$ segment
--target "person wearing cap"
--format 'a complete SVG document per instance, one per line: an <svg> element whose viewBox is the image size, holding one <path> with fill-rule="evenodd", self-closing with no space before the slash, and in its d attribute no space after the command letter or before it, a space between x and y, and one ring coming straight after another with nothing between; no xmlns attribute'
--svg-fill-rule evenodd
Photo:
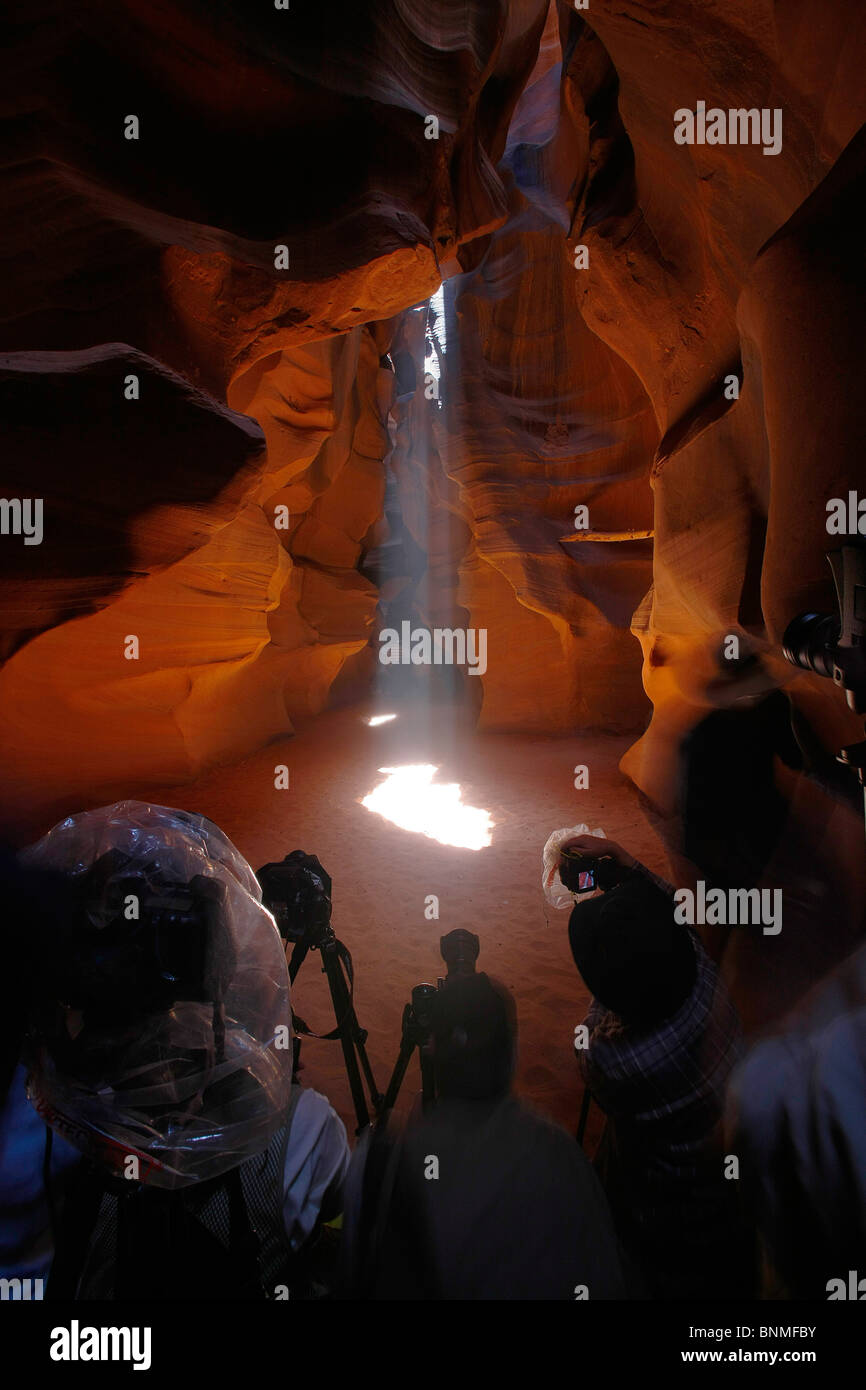
<svg viewBox="0 0 866 1390"><path fill-rule="evenodd" d="M727 1083L744 1050L740 1022L716 968L693 930L675 921L671 888L613 842L594 839L577 845L595 854L612 855L624 871L620 882L603 895L575 904L569 923L569 940L575 963L593 999L586 1021L589 1045L579 1053L585 1084L609 1120L597 1161L621 1239L638 1264L652 1296L664 1298L733 1298L747 1296L752 1248L740 1218L736 1181L728 1177L720 1137Z"/></svg>

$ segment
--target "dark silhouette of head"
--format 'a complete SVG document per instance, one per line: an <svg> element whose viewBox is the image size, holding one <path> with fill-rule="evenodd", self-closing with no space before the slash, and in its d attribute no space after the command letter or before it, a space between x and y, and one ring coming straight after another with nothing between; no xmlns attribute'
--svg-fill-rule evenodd
<svg viewBox="0 0 866 1390"><path fill-rule="evenodd" d="M514 1070L516 1050L516 1012L513 999L508 991L483 973L448 977L437 997L433 1034L434 1063L438 1095L443 1098L455 1097L473 1100L492 1100L506 1095L510 1089Z"/></svg>
<svg viewBox="0 0 866 1390"><path fill-rule="evenodd" d="M669 897L641 875L635 875L602 896L575 905L568 927L571 949L580 974L596 999L628 1024L651 1026L674 1014L685 1002L693 989L696 975L696 957L687 928L674 920L674 907Z"/></svg>

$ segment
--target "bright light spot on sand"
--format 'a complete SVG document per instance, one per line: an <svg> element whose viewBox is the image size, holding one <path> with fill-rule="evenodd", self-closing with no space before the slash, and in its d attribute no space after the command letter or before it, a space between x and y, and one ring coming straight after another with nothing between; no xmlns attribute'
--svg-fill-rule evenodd
<svg viewBox="0 0 866 1390"><path fill-rule="evenodd" d="M369 727L374 727L393 720L397 717L395 713L389 713L371 717L366 721Z"/></svg>
<svg viewBox="0 0 866 1390"><path fill-rule="evenodd" d="M424 835L445 845L478 850L492 843L493 822L488 811L462 804L460 784L433 784L433 778L439 768L432 765L409 765L393 768L379 768L387 778L362 800L362 805L403 829Z"/></svg>

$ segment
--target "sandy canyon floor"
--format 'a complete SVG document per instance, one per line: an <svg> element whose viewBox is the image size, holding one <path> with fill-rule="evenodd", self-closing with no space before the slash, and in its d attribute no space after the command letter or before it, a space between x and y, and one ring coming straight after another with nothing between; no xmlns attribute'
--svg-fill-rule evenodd
<svg viewBox="0 0 866 1390"><path fill-rule="evenodd" d="M272 744L241 763L214 771L195 784L149 792L147 799L204 813L221 827L256 868L297 848L316 854L333 879L333 927L352 954L356 972L355 1001L377 1083L384 1090L398 1052L402 1013L413 986L445 974L438 939L456 926L469 928L481 938L479 965L507 985L515 994L519 1023L518 1091L538 1108L574 1130L582 1093L573 1047L574 1026L583 1019L589 999L571 959L567 937L568 912L549 908L541 892L542 848L551 830L583 822L605 830L658 872L667 870L664 849L617 764L630 739L601 736L562 738L457 732L446 711L425 711L370 728L364 721L372 709L330 712L292 738ZM478 850L451 847L398 827L362 806L361 799L385 779L377 769L429 763L437 766L436 784L459 782L463 803L489 811L493 824L491 845ZM326 1093L353 1133L355 1121L339 1043L309 1039L302 1046L303 1080ZM329 1032L335 1021L317 953L308 955L293 991L293 1006L315 1032ZM421 1088L416 1058L403 1084L402 1109ZM589 789L574 790L575 765L589 768ZM275 767L289 768L289 789L275 789ZM424 917L429 894L439 898L439 920ZM589 1135L599 1126L596 1111Z"/></svg>

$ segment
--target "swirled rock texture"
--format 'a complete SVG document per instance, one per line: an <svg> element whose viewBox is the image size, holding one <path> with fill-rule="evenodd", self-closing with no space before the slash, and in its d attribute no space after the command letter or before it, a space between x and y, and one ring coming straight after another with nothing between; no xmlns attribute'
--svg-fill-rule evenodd
<svg viewBox="0 0 866 1390"><path fill-rule="evenodd" d="M685 0L648 12L644 5L595 3L589 26L569 24L564 88L567 107L587 147L587 168L574 200L574 235L590 249L590 269L581 281L585 322L635 370L652 401L661 437L652 468L655 532L652 589L634 617L644 652L644 684L655 709L648 734L626 759L625 767L659 806L671 810L676 799L674 746L708 703L703 693L714 674L709 652L726 633L749 634L776 651L788 620L809 606L832 610L834 599L824 552L835 544L826 532L826 501L863 478L856 442L862 431L862 397L854 385L851 323L863 320L862 258L852 254L852 211L863 185L862 135L866 103L856 72L866 44L866 19L858 5L831 5L816 35L807 5L692 3ZM674 113L700 100L709 107L766 109L781 115L781 149L767 156L760 144L677 144L673 138ZM830 683L804 675L790 687L832 748L858 728Z"/></svg>
<svg viewBox="0 0 866 1390"><path fill-rule="evenodd" d="M856 0L816 8L802 0L594 0L582 11L563 0L402 0L288 8L183 0L87 0L69 7L15 0L7 9L0 343L7 419L1 497L44 501L43 543L0 535L3 612L0 717L11 736L3 771L11 820L192 776L210 764L241 756L334 703L379 689L378 631L399 621L487 631L484 675L430 671L415 689L457 700L488 730L646 730L623 762L636 784L664 811L676 809L676 746L708 704L715 645L732 631L776 654L787 619L807 607L831 609L825 503L862 485L860 351L864 290L856 208L862 188L866 15ZM698 105L781 112L781 145L676 143L676 114ZM803 674L788 686L828 749L860 735L830 682ZM138 399L123 395L127 376L141 377Z"/></svg>
<svg viewBox="0 0 866 1390"><path fill-rule="evenodd" d="M321 709L348 657L363 652L374 626L377 591L361 570L365 541L382 513L391 370L383 365L389 319L436 290L441 261L504 222L508 208L498 165L512 110L534 61L545 3L467 7L394 0L380 6L250 7L185 0L148 6L87 0L73 11L46 4L9 6L4 135L0 349L15 380L1 489L6 500L42 499L46 534L38 547L4 531L2 538L3 657L0 706L9 737L2 772L10 822L162 779L186 780L206 764L238 756ZM124 380L140 366L140 398L124 398Z"/></svg>

